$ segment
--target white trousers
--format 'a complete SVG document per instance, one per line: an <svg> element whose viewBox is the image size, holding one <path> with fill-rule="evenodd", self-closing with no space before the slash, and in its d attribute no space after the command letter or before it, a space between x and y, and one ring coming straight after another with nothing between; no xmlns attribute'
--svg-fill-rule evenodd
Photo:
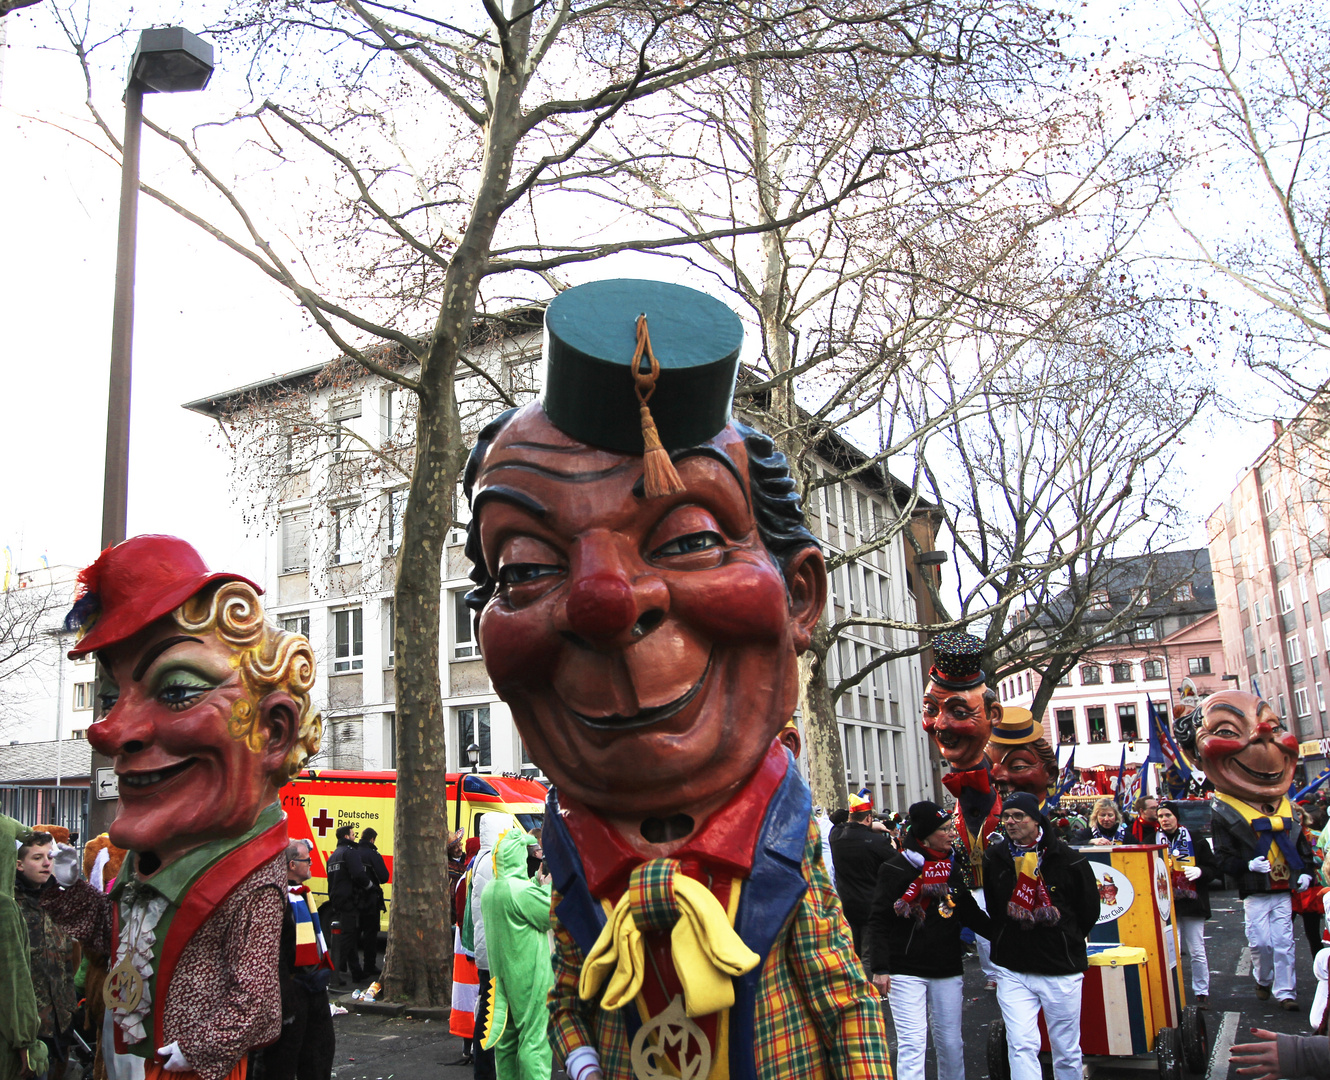
<svg viewBox="0 0 1330 1080"><path fill-rule="evenodd" d="M1193 995L1209 995L1209 972L1204 933L1205 919L1197 916L1181 916L1177 921L1179 935L1182 940L1182 945L1189 957L1191 974L1191 987Z"/></svg>
<svg viewBox="0 0 1330 1080"><path fill-rule="evenodd" d="M998 965L997 996L1006 1029L1011 1080L1042 1080L1043 1072L1038 1058L1041 1042L1037 1018L1042 1008L1049 1037L1055 1080L1083 1080L1083 1064L1080 1043L1080 1022L1083 974L1065 975L1041 975L1016 973Z"/></svg>
<svg viewBox="0 0 1330 1080"><path fill-rule="evenodd" d="M991 945L990 940L976 933L975 940L977 953L982 970L987 980L996 980L998 968L991 960ZM987 912L985 894L982 888L972 890L972 895L981 910Z"/></svg>
<svg viewBox="0 0 1330 1080"><path fill-rule="evenodd" d="M934 979L903 975L892 975L889 997L897 1041L898 1054L895 1075L898 1080L924 1080L926 1043L930 1022L937 1061L937 1080L964 1080L964 1058L961 1020L963 1000L963 981L961 976Z"/></svg>
<svg viewBox="0 0 1330 1080"><path fill-rule="evenodd" d="M1278 1000L1294 1000L1296 995L1295 950L1290 893L1283 891L1248 896L1243 902L1247 940L1252 956L1254 978L1259 985L1272 988L1272 994Z"/></svg>

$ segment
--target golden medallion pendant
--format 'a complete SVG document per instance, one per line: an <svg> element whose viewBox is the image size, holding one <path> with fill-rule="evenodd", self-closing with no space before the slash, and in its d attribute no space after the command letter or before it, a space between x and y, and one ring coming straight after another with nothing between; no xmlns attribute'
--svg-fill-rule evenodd
<svg viewBox="0 0 1330 1080"><path fill-rule="evenodd" d="M130 958L127 954L109 974L104 982L103 997L107 1009L118 1009L128 1013L133 1013L143 999L144 985L142 977L133 966Z"/></svg>
<svg viewBox="0 0 1330 1080"><path fill-rule="evenodd" d="M666 1054L672 1050L678 1063L678 1080L704 1080L711 1072L712 1052L705 1034L699 1026L685 1015L682 996L676 996L666 1009L641 1027L634 1038L631 1048L631 1062L636 1080L662 1080L676 1075Z"/></svg>

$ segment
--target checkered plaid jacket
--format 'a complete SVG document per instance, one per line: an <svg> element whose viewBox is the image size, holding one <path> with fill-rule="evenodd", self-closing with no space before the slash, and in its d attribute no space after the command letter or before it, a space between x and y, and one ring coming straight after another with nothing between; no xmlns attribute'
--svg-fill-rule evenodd
<svg viewBox="0 0 1330 1080"><path fill-rule="evenodd" d="M821 859L821 834L811 814L811 795L799 774L791 767L768 807L760 833L751 874L743 883L734 927L743 941L765 961L747 975L735 979L735 1005L729 1012L727 1061L713 1061L711 1076L737 1080L786 1077L847 1080L891 1080L892 1073L882 1005L855 955L838 898ZM605 1080L635 1080L630 1060L630 1044L641 1023L635 1007L605 1012L597 1001L583 1002L578 997L578 981L584 959L607 917L590 895L580 861L560 817L556 793L550 793L542 842L554 878L555 984L550 994L553 1042L561 1064L576 1047L592 1045L598 1052Z"/></svg>

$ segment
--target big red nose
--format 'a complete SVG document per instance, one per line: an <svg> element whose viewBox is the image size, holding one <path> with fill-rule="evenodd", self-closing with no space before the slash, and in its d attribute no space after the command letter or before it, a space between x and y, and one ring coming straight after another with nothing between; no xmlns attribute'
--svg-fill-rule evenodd
<svg viewBox="0 0 1330 1080"><path fill-rule="evenodd" d="M567 617L571 630L580 636L590 639L606 639L618 636L634 625L638 614L637 606L631 587L622 577L608 574L594 574L579 579L572 585L567 603Z"/></svg>
<svg viewBox="0 0 1330 1080"><path fill-rule="evenodd" d="M1273 734L1274 730L1273 726L1267 721L1259 721L1256 726L1256 733L1261 736L1268 736Z"/></svg>

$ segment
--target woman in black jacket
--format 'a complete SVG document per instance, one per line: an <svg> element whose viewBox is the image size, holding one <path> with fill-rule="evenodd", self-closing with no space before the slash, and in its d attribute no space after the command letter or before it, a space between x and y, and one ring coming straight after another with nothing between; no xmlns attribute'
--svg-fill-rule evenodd
<svg viewBox="0 0 1330 1080"><path fill-rule="evenodd" d="M925 801L911 805L902 850L880 866L868 924L869 958L875 986L889 993L898 1045L897 1080L923 1080L927 1033L931 1014L938 1080L964 1080L964 1059L960 1020L963 1000L961 927L966 926L987 938L990 922L952 866L951 849L956 833L953 819L934 803Z"/></svg>
<svg viewBox="0 0 1330 1080"><path fill-rule="evenodd" d="M1172 877L1176 920L1183 947L1190 958L1192 991L1197 1005L1205 1009L1208 1003L1209 971L1204 936L1204 922L1210 918L1209 886L1223 887L1224 880L1208 841L1202 836L1192 834L1181 822L1179 809L1175 803L1165 801L1158 809L1159 841L1167 845L1169 866Z"/></svg>

